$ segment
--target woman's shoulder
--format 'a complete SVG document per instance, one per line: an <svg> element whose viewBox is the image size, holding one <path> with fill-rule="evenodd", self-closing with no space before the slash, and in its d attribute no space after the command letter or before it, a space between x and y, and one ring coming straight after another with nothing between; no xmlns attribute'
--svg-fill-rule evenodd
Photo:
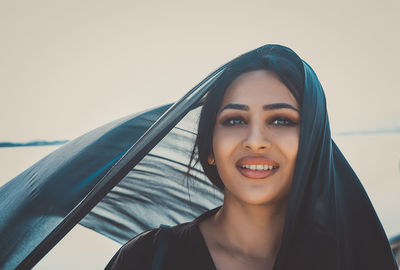
<svg viewBox="0 0 400 270"><path fill-rule="evenodd" d="M105 269L145 269L149 267L151 260L151 256L154 250L159 232L159 228L155 228L144 232L138 235L130 240L120 248L117 252L112 258L107 265Z"/></svg>
<svg viewBox="0 0 400 270"><path fill-rule="evenodd" d="M105 269L109 270L114 269L150 269L152 262L154 253L157 247L158 241L160 237L161 228L156 228L145 231L136 236L123 245L113 257L108 264ZM203 220L217 211L219 209L214 209L207 211L192 221L179 224L168 228L166 231L168 235L168 254L173 257L177 254L181 256L183 250L189 252L188 247L195 247L202 244L202 240L199 232L198 224Z"/></svg>
<svg viewBox="0 0 400 270"><path fill-rule="evenodd" d="M120 248L107 265L105 269L149 269L151 265L157 244L160 237L161 227L159 228L155 228L141 233L130 240ZM169 238L179 239L184 241L187 236L191 234L193 226L193 222L187 222L171 227L167 228Z"/></svg>

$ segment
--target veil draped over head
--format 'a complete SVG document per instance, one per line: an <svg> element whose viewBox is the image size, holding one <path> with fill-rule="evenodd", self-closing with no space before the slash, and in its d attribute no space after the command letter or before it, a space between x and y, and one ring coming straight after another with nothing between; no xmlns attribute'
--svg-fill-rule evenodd
<svg viewBox="0 0 400 270"><path fill-rule="evenodd" d="M321 85L316 75L310 66L302 60L291 49L278 45L267 45L240 56L229 63L225 73L229 73L227 81L231 82L234 77L244 72L257 69L257 61L264 61L276 71L282 82L286 84L301 105L300 139L295 169L290 192L288 207L280 249L273 270L304 269L344 270L367 269L398 269L390 248L387 237L363 186L331 137L325 96ZM304 84L303 95L298 93L287 78L288 71L299 65L304 75L303 80ZM212 179L216 172L215 166L208 166L207 162L203 160L202 165L207 175ZM290 62L287 66L280 65L279 60L283 58ZM216 80L217 88L221 86ZM237 67L243 64L247 67ZM242 59L236 63L236 59Z"/></svg>
<svg viewBox="0 0 400 270"><path fill-rule="evenodd" d="M330 130L325 97L322 87L316 75L310 66L303 61L305 78L304 85L304 94L301 109L300 139L297 160L290 194L289 203L281 246L274 269L338 269L342 270L359 269L397 269L386 235L371 203L365 191L358 178L332 139Z"/></svg>
<svg viewBox="0 0 400 270"><path fill-rule="evenodd" d="M68 232L77 222L121 243L125 242L144 230L164 224L172 225L193 219L201 213L222 203L222 193L205 179L203 169L197 164L191 168L192 187L181 180L186 173L194 141L201 97L216 86L229 68L235 63L236 58L220 68L201 83L195 92L190 92L173 106L166 106L113 122L80 137L52 153L0 188L0 207L6 210L0 223L0 266L16 267L28 254L47 253L36 251L39 244L45 247L50 234L61 232L67 223L71 225L64 233ZM299 63L304 73L304 89L301 104L300 140L281 245L275 263L274 270L310 269L323 270L397 269L386 235L362 185L331 137L325 98L320 82L311 67L288 48L278 45L266 45L250 52L271 59L283 56ZM171 117L175 118L168 134L164 130L152 137L158 138L159 143L149 139L150 129L155 129ZM139 148L147 150L136 155L129 155ZM127 162L122 166L123 161L132 157L132 161ZM63 235L49 242L56 243ZM75 215L80 208L84 214ZM185 107L191 99L196 100ZM85 204L89 199L93 202Z"/></svg>

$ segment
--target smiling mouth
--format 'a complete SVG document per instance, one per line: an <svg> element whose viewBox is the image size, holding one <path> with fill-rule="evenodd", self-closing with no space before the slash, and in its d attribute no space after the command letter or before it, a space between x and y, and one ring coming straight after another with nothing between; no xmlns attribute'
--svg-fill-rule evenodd
<svg viewBox="0 0 400 270"><path fill-rule="evenodd" d="M269 176L274 174L279 168L279 164L273 160L263 157L244 157L238 161L236 165L240 173L244 176L248 178L259 179L265 178Z"/></svg>
<svg viewBox="0 0 400 270"><path fill-rule="evenodd" d="M279 167L270 166L266 165L251 165L249 166L243 165L237 167L240 173L244 176L248 178L258 179L262 179L268 177L272 175L277 171ZM268 168L264 169L264 167L265 166Z"/></svg>
<svg viewBox="0 0 400 270"><path fill-rule="evenodd" d="M280 166L275 166L263 164L254 164L250 165L246 164L242 164L244 165L239 165L239 167L243 169L256 170L271 170L276 169Z"/></svg>

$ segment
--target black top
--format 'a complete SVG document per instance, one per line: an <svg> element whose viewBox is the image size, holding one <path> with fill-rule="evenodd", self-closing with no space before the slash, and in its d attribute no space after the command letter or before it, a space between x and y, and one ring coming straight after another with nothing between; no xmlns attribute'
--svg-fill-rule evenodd
<svg viewBox="0 0 400 270"><path fill-rule="evenodd" d="M167 252L164 261L163 270L177 270L181 269L202 270L217 270L210 254L198 225L203 220L213 215L218 211L219 207L204 213L191 222L180 224L169 229L169 239ZM109 270L118 269L125 269L146 270L150 269L160 232L160 228L156 228L142 233L132 239L122 246L109 262L105 269Z"/></svg>

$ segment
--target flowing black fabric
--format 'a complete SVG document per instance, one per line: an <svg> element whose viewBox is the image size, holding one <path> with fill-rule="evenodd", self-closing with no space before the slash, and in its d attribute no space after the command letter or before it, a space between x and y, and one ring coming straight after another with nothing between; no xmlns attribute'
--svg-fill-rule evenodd
<svg viewBox="0 0 400 270"><path fill-rule="evenodd" d="M171 105L166 105L148 111L131 115L102 126L70 142L47 156L0 188L0 206L1 210L0 227L0 269L14 269L58 225L62 222L65 217L94 187L121 157ZM185 177L195 134L199 109L194 109L171 130L168 135L125 176L121 182L79 223L120 243L124 243L136 235L146 230L157 227L161 224L173 225L189 221L209 209L221 204L222 194L206 179L199 166L192 168L190 175L196 182L187 182Z"/></svg>
<svg viewBox="0 0 400 270"><path fill-rule="evenodd" d="M0 188L0 269L14 269L64 218L87 194L117 161L171 105L167 105L152 110L128 116L105 125L85 134L63 146L39 161Z"/></svg>
<svg viewBox="0 0 400 270"><path fill-rule="evenodd" d="M222 195L205 177L202 171L195 167L191 169L190 177L197 180L194 185L185 181L190 154L198 115L197 104L208 88L225 68L221 67L198 84L173 105L166 105L141 113L128 116L105 125L79 137L53 152L7 183L0 188L0 208L3 209L0 221L0 269L23 269L32 268L75 225L84 217L82 213L90 213L80 223L112 239L123 243L144 230L164 224L176 224L191 220L210 208L213 208L221 203ZM105 197L107 193L117 182L121 182ZM191 195L187 192L191 189L196 189L196 193ZM102 201L90 212L99 200L105 196Z"/></svg>
<svg viewBox="0 0 400 270"><path fill-rule="evenodd" d="M193 166L189 177L196 180L194 185L186 181L186 175L197 124L198 112L198 103L214 80L219 76L225 67L221 67L198 84L173 105L164 105L149 111L128 116L105 125L79 137L53 152L7 183L0 188L0 208L3 209L0 221L0 269L24 269L31 268L75 225L88 213L80 223L122 244L142 231L164 224L172 225L191 220L207 210L221 204L222 193L208 181L199 167ZM187 192L192 189L197 189L192 195ZM104 196L103 200L90 212L95 205ZM115 183L120 183L108 194Z"/></svg>
<svg viewBox="0 0 400 270"><path fill-rule="evenodd" d="M192 111L181 120L170 133L141 160L96 206L80 223L80 224L92 229L120 243L124 243L136 235L146 230L159 227L161 224L174 225L190 221L206 211L222 204L222 193L209 182L203 173L200 166L196 166L190 170L190 179L185 178L195 135L199 110L199 108Z"/></svg>

